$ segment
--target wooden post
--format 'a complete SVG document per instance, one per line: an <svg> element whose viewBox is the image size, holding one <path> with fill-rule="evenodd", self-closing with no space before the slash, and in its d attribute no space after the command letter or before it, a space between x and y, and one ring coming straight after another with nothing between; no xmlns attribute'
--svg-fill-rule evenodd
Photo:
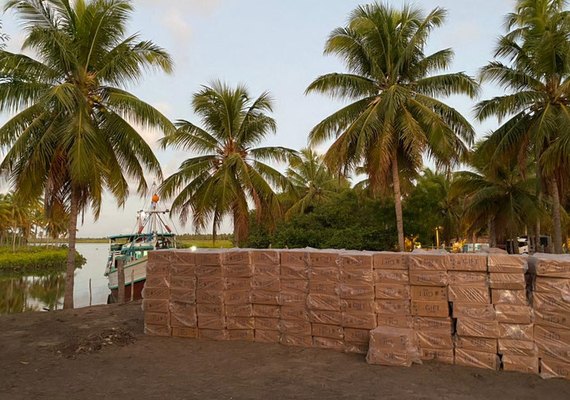
<svg viewBox="0 0 570 400"><path fill-rule="evenodd" d="M91 308L92 304L92 281L90 277L89 282L89 305Z"/></svg>
<svg viewBox="0 0 570 400"><path fill-rule="evenodd" d="M124 260L117 260L118 288L118 303L122 305L125 301L125 282L124 267L123 269L124 264Z"/></svg>
<svg viewBox="0 0 570 400"><path fill-rule="evenodd" d="M131 290L130 295L131 293L130 299L131 303L134 299L134 268L132 268L131 271Z"/></svg>

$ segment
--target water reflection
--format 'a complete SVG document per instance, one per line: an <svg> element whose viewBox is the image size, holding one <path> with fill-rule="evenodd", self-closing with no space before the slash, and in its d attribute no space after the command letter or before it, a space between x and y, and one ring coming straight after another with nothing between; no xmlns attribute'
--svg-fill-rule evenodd
<svg viewBox="0 0 570 400"><path fill-rule="evenodd" d="M65 284L65 276L62 272L43 276L0 276L0 314L5 314L32 311L38 311L47 309L52 310L58 309L62 307Z"/></svg>

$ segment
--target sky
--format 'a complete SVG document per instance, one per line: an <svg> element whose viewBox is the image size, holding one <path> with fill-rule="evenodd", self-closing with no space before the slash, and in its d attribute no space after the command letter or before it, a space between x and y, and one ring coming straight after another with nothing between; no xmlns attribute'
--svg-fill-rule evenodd
<svg viewBox="0 0 570 400"><path fill-rule="evenodd" d="M274 116L278 126L276 134L268 138L264 145L276 145L299 149L306 147L308 133L318 122L338 109L341 103L318 94L304 95L304 91L311 81L324 73L345 71L343 64L336 57L322 55L325 41L332 30L345 24L349 14L357 5L367 3L363 0L133 0L135 10L130 23L130 33L139 32L142 38L152 40L170 53L175 63L174 74L148 74L140 84L127 86L129 90L161 111L172 120L183 118L199 124L190 104L192 94L214 80L221 80L233 86L243 82L255 98L265 90L271 93L275 103ZM450 72L463 71L473 76L492 58L497 37L504 32L504 16L513 9L514 0L425 0L412 3L427 12L438 6L448 10L447 23L432 34L426 52L431 52L450 47L456 52ZM96 222L88 213L78 232L79 237L102 237L114 234L131 232L135 223L136 212L150 202L133 194L124 208L118 208L111 196L106 196L100 217ZM161 137L159 132L141 131L144 138L155 150L166 177L174 172L184 159L191 157L192 153L159 149L156 142ZM497 126L495 121L476 122L472 110L475 102L466 97L454 97L445 100L471 120L480 138ZM10 11L2 16L3 29L11 38L8 44L8 51L20 52L23 34L14 15ZM498 88L485 84L480 100L501 94ZM172 219L179 233L195 231L191 225L182 226L176 217ZM404 2L388 0L389 5L400 7ZM231 223L225 222L222 231L231 232ZM4 114L0 119L2 124L9 116Z"/></svg>

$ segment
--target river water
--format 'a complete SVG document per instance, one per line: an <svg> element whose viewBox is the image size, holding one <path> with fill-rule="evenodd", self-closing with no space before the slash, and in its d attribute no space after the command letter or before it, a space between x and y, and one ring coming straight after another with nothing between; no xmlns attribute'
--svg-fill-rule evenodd
<svg viewBox="0 0 570 400"><path fill-rule="evenodd" d="M59 309L63 308L63 301L65 278L63 273L41 276L0 277L0 314L16 313L30 311L37 311ZM107 279L104 275L108 254L108 244L104 243L92 244L79 244L76 249L85 257L86 263L75 272L74 302L76 308L89 306L90 300L92 305L103 304L107 303L107 297L110 292L107 286ZM89 286L91 279L91 300Z"/></svg>

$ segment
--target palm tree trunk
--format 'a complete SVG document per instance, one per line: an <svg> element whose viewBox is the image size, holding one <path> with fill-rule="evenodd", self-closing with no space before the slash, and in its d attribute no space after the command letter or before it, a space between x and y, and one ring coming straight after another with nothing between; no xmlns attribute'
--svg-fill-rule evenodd
<svg viewBox="0 0 570 400"><path fill-rule="evenodd" d="M394 149L392 157L392 173L394 193L395 208L397 228L398 238L398 243L399 251L405 251L404 231L401 194L399 174L397 155L397 149Z"/></svg>
<svg viewBox="0 0 570 400"><path fill-rule="evenodd" d="M535 238L535 252L542 252L541 245L541 238L540 240L541 232L541 224L540 217L538 217L536 221L535 228L536 237ZM539 191L538 196L538 203L540 207L542 204L542 191Z"/></svg>
<svg viewBox="0 0 570 400"><path fill-rule="evenodd" d="M496 231L496 226L495 221L493 217L489 217L488 225L489 235L489 246L493 248L497 246Z"/></svg>
<svg viewBox="0 0 570 400"><path fill-rule="evenodd" d="M72 189L70 209L70 214L68 230L68 249L66 273L66 279L64 299L64 309L69 309L74 308L74 277L75 269L76 247L76 239L77 223L79 211L79 198L76 189Z"/></svg>
<svg viewBox="0 0 570 400"><path fill-rule="evenodd" d="M563 251L562 246L561 218L560 207L560 198L558 188L557 180L554 176L550 181L551 187L551 192L553 204L553 221L554 235L553 239L554 253L558 254L562 254Z"/></svg>

